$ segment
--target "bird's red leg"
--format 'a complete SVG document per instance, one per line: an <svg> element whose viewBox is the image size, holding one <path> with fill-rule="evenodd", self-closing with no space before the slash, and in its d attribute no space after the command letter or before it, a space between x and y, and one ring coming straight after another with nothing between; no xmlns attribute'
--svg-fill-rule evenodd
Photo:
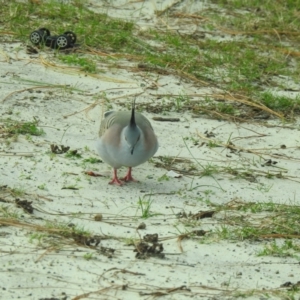
<svg viewBox="0 0 300 300"><path fill-rule="evenodd" d="M111 184L115 184L119 186L123 185L123 184L118 178L117 173L117 169L113 169L113 174L114 172L113 177L113 179L108 183Z"/></svg>
<svg viewBox="0 0 300 300"><path fill-rule="evenodd" d="M132 172L131 174L132 168L130 167L129 166L128 171L124 178L120 179L123 181L129 182L128 181L138 182L138 180L135 180L132 176Z"/></svg>

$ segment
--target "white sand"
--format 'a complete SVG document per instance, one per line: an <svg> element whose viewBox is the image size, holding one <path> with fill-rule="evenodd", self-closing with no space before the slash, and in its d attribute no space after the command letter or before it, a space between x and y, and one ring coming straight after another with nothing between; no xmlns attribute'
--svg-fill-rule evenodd
<svg viewBox="0 0 300 300"><path fill-rule="evenodd" d="M88 292L86 297L92 299L153 299L138 293L169 292L163 299L209 299L226 299L227 291L257 289L277 289L286 281L298 282L300 272L297 260L292 258L258 257L257 253L267 241L252 242L246 241L235 242L219 241L208 244L200 244L201 239L184 239L181 243L183 253L177 240L178 235L195 229L213 230L222 215L216 214L211 218L195 222L194 227L185 227L176 214L184 211L194 213L210 209L201 199L207 199L216 204L223 204L232 200L262 202L272 201L276 203L298 203L299 182L276 178L271 180L259 176L256 183L238 179L232 180L233 176L220 174L215 175L217 182L211 177L202 178L187 176L158 181L167 171L148 162L134 169L133 174L141 183L128 183L122 187L107 185L111 175L110 167L102 163L96 164L83 163L83 159L97 156L94 146L104 106L103 92L116 109L123 109L117 102L130 103L133 95L141 93L136 102L158 102L159 94L205 94L215 92L210 88L200 88L174 77L154 74L132 73L119 69L106 71L105 76L94 77L80 73L76 68L65 68L57 61L57 68L44 65L41 60L51 61L54 53L49 49L36 55L27 55L23 44L2 43L0 55L0 111L2 120L8 118L20 121L32 121L37 118L46 135L28 140L22 135L9 145L0 144L0 186L6 185L10 188L22 188L27 193L19 199L33 201L34 212L31 216L13 204L1 203L1 207L8 207L20 215L19 221L25 224L72 223L96 235L105 235L113 238L101 241L100 246L114 248L115 254L110 258L88 247L76 246L71 239L64 244L59 239L60 251L42 245L49 237L45 236L38 245L37 230L25 227L0 227L0 244L1 250L0 299L36 299L47 298L70 299ZM229 149L194 146L191 139L186 140L187 148L182 138L197 138L197 132L213 131L217 139L225 144L230 136L237 147L252 149L277 148L269 152L299 158L299 148L279 149L283 143L288 147L299 147L299 132L286 128L241 124L212 120L207 117L193 118L189 112L183 115L171 111L167 117L180 117L180 122L152 122L161 146L155 156L177 156L199 161L203 166L208 164L246 168L254 168L273 171L275 167L262 166L258 156L250 153L230 153ZM144 221L147 229L139 231L141 235L157 233L164 247L165 259L151 257L145 260L135 259L134 245L126 246L126 240L140 238L135 228ZM50 155L50 144L70 146L82 155L82 159L69 159L64 154ZM299 163L284 158L275 166L287 171L290 176L300 176ZM158 215L142 220L138 199L152 200L151 213ZM84 174L89 169L106 175L106 177L91 177ZM95 214L103 214L103 222L94 221ZM164 114L143 113L150 119ZM78 89L71 93L62 86ZM93 109L83 111L94 103L98 103ZM90 260L85 259L84 254L93 254ZM169 291L181 286L187 289ZM72 186L79 190L62 189ZM248 299L260 299L256 294ZM228 293L228 299L232 299L232 293ZM59 84L62 88L50 87ZM154 83L157 89L151 89ZM134 6L143 5L138 2Z"/></svg>

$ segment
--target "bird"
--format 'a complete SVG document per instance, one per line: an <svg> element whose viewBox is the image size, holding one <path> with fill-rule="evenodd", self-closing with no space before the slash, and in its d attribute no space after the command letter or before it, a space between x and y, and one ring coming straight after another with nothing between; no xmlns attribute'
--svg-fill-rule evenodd
<svg viewBox="0 0 300 300"><path fill-rule="evenodd" d="M126 182L131 181L138 182L132 176L132 168L137 166L145 162L153 156L157 151L159 146L157 138L150 122L144 115L135 111L135 99L132 103L131 111L108 111L104 113L104 117L100 125L99 136L96 142L96 148L102 160L113 168L113 177L109 184L114 184L120 186L124 184L118 179L117 171L122 166L128 167L128 172L121 180Z"/></svg>

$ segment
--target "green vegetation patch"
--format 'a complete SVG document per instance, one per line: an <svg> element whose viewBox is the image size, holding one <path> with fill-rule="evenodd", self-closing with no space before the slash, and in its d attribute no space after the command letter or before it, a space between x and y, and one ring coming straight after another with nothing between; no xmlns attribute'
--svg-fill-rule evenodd
<svg viewBox="0 0 300 300"><path fill-rule="evenodd" d="M0 133L4 138L8 137L12 137L12 136L21 134L24 135L36 136L40 136L45 134L44 130L38 127L38 121L35 120L30 122L22 122L10 119L0 120Z"/></svg>
<svg viewBox="0 0 300 300"><path fill-rule="evenodd" d="M163 27L158 30L153 28L142 30L132 22L112 18L104 14L94 12L85 7L84 1L74 1L70 4L54 1L43 2L38 5L31 3L21 3L13 0L3 2L0 14L4 28L23 41L29 43L29 35L32 31L42 27L50 28L52 34L58 34L71 30L77 34L79 47L72 50L72 53L65 52L57 55L58 59L69 65L80 66L84 72L99 73L96 62L101 61L115 68L124 68L124 58L137 63L136 72L156 72L160 74L171 74L189 81L200 86L212 86L224 91L231 97L224 97L222 104L214 102L215 96L208 97L214 101L205 102L205 98L200 99L202 104L193 105L195 111L225 119L230 119L234 116L236 121L242 121L247 117L257 116L257 109L264 112L264 104L270 109L267 113L272 115L273 108L277 113L272 116L281 118L285 117L292 118L298 111L294 109L294 101L288 98L284 101L270 96L268 91L279 85L276 79L283 74L288 80L280 85L280 89L286 89L289 81L297 84L300 73L299 63L300 33L299 1L268 1L224 0L216 2L219 6L212 5L205 10L205 18L196 31L188 33L172 30L172 26ZM179 15L173 12L174 7L170 7L158 15L161 19L167 17L171 24ZM177 111L185 110L191 104L175 97L171 107L175 105ZM184 20L197 24L195 20L204 12L200 11L192 14L184 14ZM165 110L171 109L166 105ZM296 100L296 107L300 100ZM255 107L256 111L251 111Z"/></svg>
<svg viewBox="0 0 300 300"><path fill-rule="evenodd" d="M203 212L189 215L188 218L191 222L202 219L204 215L212 217L214 215L217 222L211 231L207 231L201 242L215 242L221 240L242 241L247 240L264 242L264 247L257 255L288 256L298 257L300 250L300 243L296 240L300 238L300 225L299 221L300 207L296 205L278 204L271 202L261 202L263 203L250 202L250 203L234 200L222 205L215 205L210 202L210 210L207 212ZM190 223L188 220L184 220L185 225Z"/></svg>

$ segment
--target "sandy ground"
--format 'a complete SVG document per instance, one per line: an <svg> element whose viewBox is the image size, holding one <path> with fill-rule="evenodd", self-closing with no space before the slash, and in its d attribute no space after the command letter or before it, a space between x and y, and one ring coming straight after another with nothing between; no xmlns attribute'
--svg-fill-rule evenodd
<svg viewBox="0 0 300 300"><path fill-rule="evenodd" d="M15 208L22 226L0 227L1 264L0 269L0 299L73 299L77 296L87 294L82 298L99 299L151 299L155 296L164 295L164 299L232 299L234 291L276 289L288 281L297 282L300 275L298 261L293 258L258 257L257 252L263 248L265 242L242 241L233 243L222 241L205 244L200 243L201 239L185 239L179 244L177 236L191 230L213 230L222 216L215 214L211 219L195 222L189 230L178 218L179 213L195 213L209 209L205 199L219 205L232 201L290 203L296 202L300 183L276 178L271 181L261 176L254 183L243 179L233 179L228 175L216 174L214 179L210 177L184 176L176 178L164 169L155 166L162 156L178 156L203 165L212 164L245 168L253 168L253 162L263 171L274 170L274 166L262 166L262 158L250 153L231 153L229 149L207 147L198 136L213 131L216 139L225 142L231 137L239 147L255 149L272 148L269 152L283 154L283 159L277 160L277 167L288 171L290 176L300 176L299 164L284 157L299 157L299 139L295 138L296 132L288 128L275 127L269 128L257 125L231 123L204 118L194 118L188 113L167 112L167 117L179 117L181 122L159 122L151 119L165 114L144 113L151 121L159 140L160 147L152 162L146 163L134 169L134 175L141 181L118 187L108 185L112 169L103 163L92 164L83 160L98 157L95 150L95 142L102 114L106 107L103 92L114 109L126 109L121 104L130 103L133 96L138 94L137 103L161 103L161 94L203 94L215 92L211 87L199 88L172 76L137 73L110 69L104 75L90 76L56 62L56 66L43 63L53 61L53 52L47 49L36 55L26 54L24 45L19 43L0 44L0 102L1 119L11 119L25 122L37 120L45 135L28 139L23 135L19 135L18 140L7 144L3 138L0 145L0 185L25 191L19 198L33 202L34 214L28 214L20 208ZM95 248L84 247L73 243L62 243L59 249L45 245L51 236L37 237L37 231L29 226L47 224L73 224L94 234L107 237ZM134 246L127 243L131 239L137 241L145 234L158 234L166 258L152 257L143 260L135 258ZM50 148L51 144L68 146L82 155L80 159L71 159L62 154L52 155ZM153 200L150 211L154 215L144 220L138 200ZM105 177L90 177L83 172L91 170L101 173ZM116 249L112 255L106 255L100 250L100 246ZM153 14L153 8L146 7L145 19ZM106 11L115 17L121 12L110 9ZM137 230L137 226L144 221L147 229ZM130 13L140 3L135 3L126 12ZM96 214L102 214L102 221L95 220ZM198 145L194 145L192 138L199 139ZM256 294L247 299L260 299ZM1 203L1 207L11 207L6 203ZM283 144L287 145L286 149L279 148ZM98 9L94 2L93 9ZM133 12L130 17L136 18Z"/></svg>

